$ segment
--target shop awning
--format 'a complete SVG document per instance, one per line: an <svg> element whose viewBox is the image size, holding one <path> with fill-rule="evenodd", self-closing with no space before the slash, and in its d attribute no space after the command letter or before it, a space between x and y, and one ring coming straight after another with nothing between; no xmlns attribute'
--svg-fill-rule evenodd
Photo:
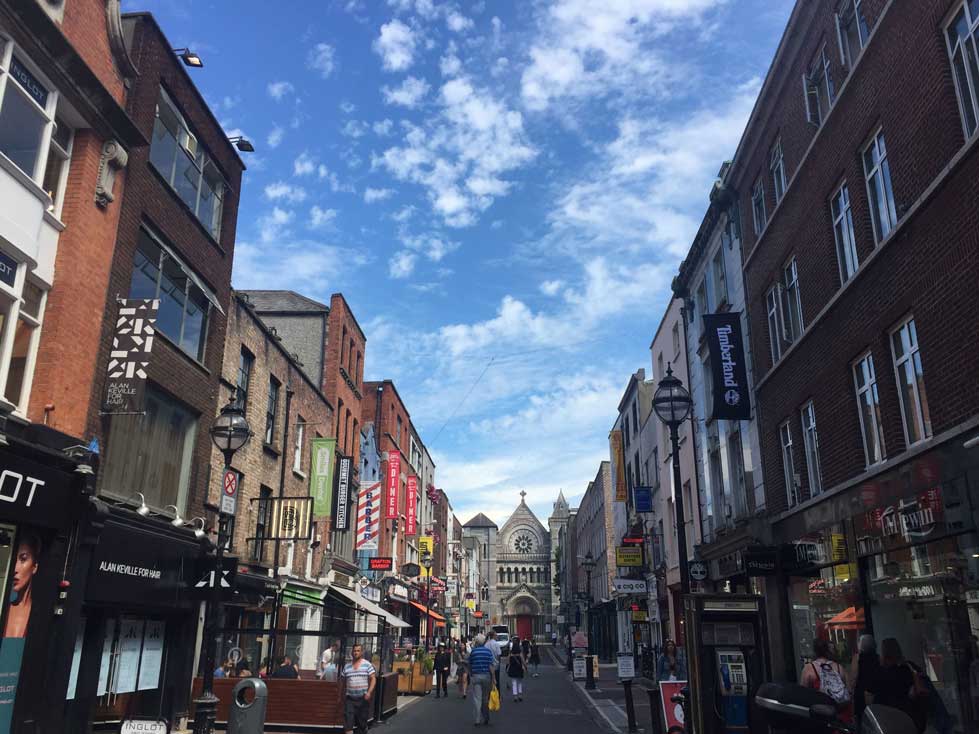
<svg viewBox="0 0 979 734"><path fill-rule="evenodd" d="M368 612L385 620L390 626L398 628L408 628L410 625L373 602L367 599L358 593L338 586L331 586L323 595L331 591L339 595L356 606Z"/></svg>
<svg viewBox="0 0 979 734"><path fill-rule="evenodd" d="M322 598L320 593L316 590L288 583L283 590L282 597L284 602L295 602L308 604L312 604L318 606L322 606Z"/></svg>
<svg viewBox="0 0 979 734"><path fill-rule="evenodd" d="M847 629L863 629L865 625L865 614L863 608L857 609L851 606L845 610L826 621L826 626Z"/></svg>
<svg viewBox="0 0 979 734"><path fill-rule="evenodd" d="M431 610L427 609L425 605L412 601L411 605L419 610L424 613L427 612L430 617L436 621L444 623L446 618Z"/></svg>

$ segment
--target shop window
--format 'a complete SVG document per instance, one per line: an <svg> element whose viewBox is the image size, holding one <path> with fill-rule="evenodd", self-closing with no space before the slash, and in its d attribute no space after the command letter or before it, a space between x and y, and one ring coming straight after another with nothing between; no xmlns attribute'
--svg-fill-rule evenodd
<svg viewBox="0 0 979 734"><path fill-rule="evenodd" d="M192 457L197 428L197 416L176 400L147 383L143 398L143 413L139 415L111 415L106 456L102 470L101 491L130 500L137 489L142 493L148 506L161 510L169 505L176 506L181 515L185 509L191 471Z"/></svg>
<svg viewBox="0 0 979 734"><path fill-rule="evenodd" d="M822 568L802 576L789 576L789 606L797 675L813 658L813 641L818 638L827 640L830 644L832 658L846 667L858 649L859 636L867 630L863 600L859 588L855 565L846 563Z"/></svg>
<svg viewBox="0 0 979 734"><path fill-rule="evenodd" d="M220 233L224 193L226 188L224 177L209 154L200 144L167 92L161 88L158 101L150 152L150 160L156 169L198 219L214 239L219 239Z"/></svg>

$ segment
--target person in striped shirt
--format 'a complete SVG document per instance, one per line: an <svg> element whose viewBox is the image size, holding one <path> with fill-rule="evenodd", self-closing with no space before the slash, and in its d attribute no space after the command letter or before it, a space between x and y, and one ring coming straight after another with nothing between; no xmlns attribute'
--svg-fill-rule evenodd
<svg viewBox="0 0 979 734"><path fill-rule="evenodd" d="M371 662L363 658L363 646L358 643L353 646L351 652L352 660L344 666L341 675L344 692L345 734L367 734L371 700L376 684L376 671Z"/></svg>
<svg viewBox="0 0 979 734"><path fill-rule="evenodd" d="M493 670L496 664L493 653L486 645L486 637L481 634L476 637L474 642L475 646L470 654L469 659L470 682L473 696L475 720L474 725L489 724L489 697L494 684Z"/></svg>

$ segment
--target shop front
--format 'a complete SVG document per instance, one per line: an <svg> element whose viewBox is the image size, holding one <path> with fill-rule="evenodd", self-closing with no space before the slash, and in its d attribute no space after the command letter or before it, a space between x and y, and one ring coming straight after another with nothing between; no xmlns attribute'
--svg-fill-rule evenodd
<svg viewBox="0 0 979 734"><path fill-rule="evenodd" d="M960 446L932 451L784 520L777 529L782 538L795 538L781 545L786 617L784 628L791 630L790 639L784 640L786 675L796 678L811 656L814 638L829 640L836 660L848 663L857 650L860 634L873 634L878 646L888 637L897 641L904 658L919 667L929 678L952 724L947 732L979 731L979 576L979 536L976 531L976 513L979 506L979 462Z"/></svg>

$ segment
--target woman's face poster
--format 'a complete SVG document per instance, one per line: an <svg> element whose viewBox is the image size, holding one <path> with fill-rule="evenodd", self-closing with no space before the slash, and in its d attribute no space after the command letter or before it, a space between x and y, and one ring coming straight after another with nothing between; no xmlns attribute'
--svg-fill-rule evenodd
<svg viewBox="0 0 979 734"><path fill-rule="evenodd" d="M13 576L8 603L7 616L3 638L22 638L26 636L33 600L32 587L33 580L38 570L38 557L40 553L40 539L35 533L29 531L21 533L13 560Z"/></svg>

